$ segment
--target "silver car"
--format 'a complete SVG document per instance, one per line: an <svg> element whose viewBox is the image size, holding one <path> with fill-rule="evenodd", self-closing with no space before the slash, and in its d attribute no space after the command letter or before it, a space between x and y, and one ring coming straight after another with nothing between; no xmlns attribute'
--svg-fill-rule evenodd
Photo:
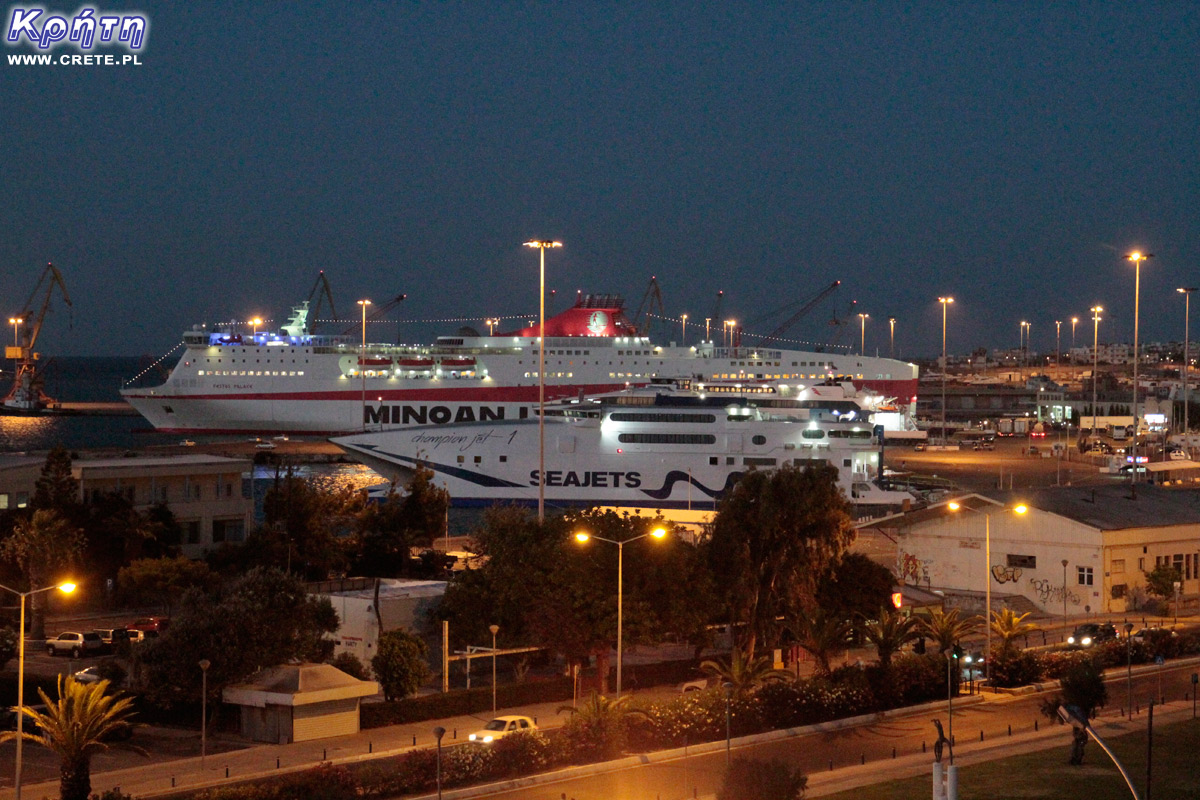
<svg viewBox="0 0 1200 800"><path fill-rule="evenodd" d="M63 632L55 638L47 640L46 648L49 655L69 655L74 658L79 658L84 655L101 654L104 648L103 642L99 634L93 631L84 633L76 632Z"/></svg>

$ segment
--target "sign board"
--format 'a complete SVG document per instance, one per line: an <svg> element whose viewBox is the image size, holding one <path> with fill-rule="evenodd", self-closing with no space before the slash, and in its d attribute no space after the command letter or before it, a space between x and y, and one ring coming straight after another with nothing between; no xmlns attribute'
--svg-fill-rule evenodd
<svg viewBox="0 0 1200 800"><path fill-rule="evenodd" d="M1160 655L1155 657L1155 664L1161 667L1164 663L1164 657Z"/></svg>

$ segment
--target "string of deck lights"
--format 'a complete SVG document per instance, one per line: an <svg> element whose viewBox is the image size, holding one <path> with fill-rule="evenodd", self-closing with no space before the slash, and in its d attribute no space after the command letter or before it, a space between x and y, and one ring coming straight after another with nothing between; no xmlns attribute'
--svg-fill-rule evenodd
<svg viewBox="0 0 1200 800"><path fill-rule="evenodd" d="M141 372L126 381L123 385L127 387L157 367L162 362L173 354L175 351L184 346L184 342L180 342L168 352L161 356Z"/></svg>
<svg viewBox="0 0 1200 800"><path fill-rule="evenodd" d="M832 344L802 340L779 336L773 336L768 343L761 346L768 347L777 342L782 342L805 345L813 347L838 348L848 351L852 350L852 345ZM687 322L689 318L685 315L680 317L670 317L647 312L648 317L678 325L704 330L705 324L698 322ZM743 330L743 335L760 339L762 335Z"/></svg>

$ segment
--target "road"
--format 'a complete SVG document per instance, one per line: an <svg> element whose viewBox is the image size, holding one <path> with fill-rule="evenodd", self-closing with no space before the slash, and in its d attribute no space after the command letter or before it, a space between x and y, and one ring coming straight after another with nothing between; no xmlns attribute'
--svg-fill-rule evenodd
<svg viewBox="0 0 1200 800"><path fill-rule="evenodd" d="M762 760L778 759L811 775L864 763L868 777L890 766L894 750L896 757L916 756L937 737L930 720L937 716L946 724L945 708L935 714L924 713L886 720L848 730L818 733L732 749L732 757ZM673 800L714 794L719 787L727 754L722 751L634 767L617 772L573 779L545 785L473 795L501 800L606 800L619 796L623 800ZM1010 726L1014 735L1032 731L1036 720L1040 729L1048 723L1037 709L1047 694L1031 694L957 708L954 712L954 737L961 746L979 741L981 732L986 741L1007 738ZM1190 674L1198 669L1194 663L1141 671L1133 680L1135 704L1141 707L1134 723L1146 719L1145 705L1161 686L1168 699L1179 700L1191 689ZM1110 704L1101 717L1117 718L1127 695L1124 675L1108 680ZM1049 739L1046 746L1070 746L1065 729L1062 736ZM920 759L920 771L928 769L928 760Z"/></svg>

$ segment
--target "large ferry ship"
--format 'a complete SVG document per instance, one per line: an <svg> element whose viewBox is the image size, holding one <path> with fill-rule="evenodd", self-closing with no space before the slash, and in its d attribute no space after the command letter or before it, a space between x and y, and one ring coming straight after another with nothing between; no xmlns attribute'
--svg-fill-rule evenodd
<svg viewBox="0 0 1200 800"><path fill-rule="evenodd" d="M365 343L351 336L315 335L309 331L307 303L301 303L279 332L250 331L239 325L197 326L183 334L184 353L165 382L158 386L124 388L121 395L159 431L181 433L287 433L327 435L413 426L531 418L539 402L539 330L537 325L502 333L441 336L430 346ZM892 359L743 345L736 341L724 347L710 341L657 344L635 330L624 315L622 298L611 295L581 295L572 307L545 321L545 400L612 392L660 376L688 376L698 380L782 380L805 384L846 380L891 400L893 420L876 416L889 429L904 427L916 408L917 366Z"/></svg>
<svg viewBox="0 0 1200 800"><path fill-rule="evenodd" d="M852 388L847 392L836 386L793 392L775 384L695 383L688 379L653 379L650 385L603 396L564 401L547 406L545 420L545 503L557 507L587 505L664 509L711 509L748 469L773 469L785 465L830 465L837 470L839 487L852 503L861 507L900 506L915 499L907 492L891 490L880 484L882 434L859 404ZM539 490L539 426L536 418L502 422L478 422L356 434L331 440L357 460L397 482L407 482L418 465L432 471L436 482L447 488L453 505L474 506L498 503L536 504Z"/></svg>

